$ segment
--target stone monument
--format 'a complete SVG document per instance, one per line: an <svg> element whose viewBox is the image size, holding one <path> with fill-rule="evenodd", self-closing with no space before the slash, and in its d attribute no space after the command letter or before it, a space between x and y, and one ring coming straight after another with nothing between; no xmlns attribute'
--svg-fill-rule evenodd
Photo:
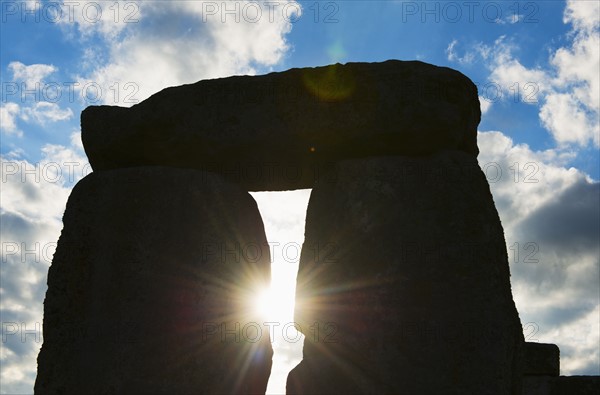
<svg viewBox="0 0 600 395"><path fill-rule="evenodd" d="M477 128L481 115L476 86L461 72L416 61L392 60L380 63L355 63L296 69L259 76L236 76L165 89L133 107L92 106L82 111L82 141L94 172L76 184L63 217L64 226L48 276L48 289L44 305L44 343L38 358L37 394L128 393L177 394L264 393L270 372L272 351L268 332L251 304L254 296L270 282L270 258L262 220L249 191L313 188L307 212L306 231L297 282L295 325L306 335L303 361L288 374L288 394L491 394L552 394L552 388L575 388L581 380L558 381L558 350L551 345L529 346L524 342L521 325L511 294L510 275L503 230L485 177L477 164Z"/></svg>

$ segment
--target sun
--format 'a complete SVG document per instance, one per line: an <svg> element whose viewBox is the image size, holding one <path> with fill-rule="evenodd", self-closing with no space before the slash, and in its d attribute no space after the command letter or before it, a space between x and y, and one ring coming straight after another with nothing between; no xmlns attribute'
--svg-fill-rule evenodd
<svg viewBox="0 0 600 395"><path fill-rule="evenodd" d="M271 304L272 294L270 288L268 288L259 292L256 298L255 307L258 313L264 318L268 318L268 316L272 314L273 309Z"/></svg>
<svg viewBox="0 0 600 395"><path fill-rule="evenodd" d="M256 297L254 304L257 313L265 320L273 322L283 322L287 320L290 320L293 314L294 302L293 297L290 298L284 290L280 290L276 288L270 287L259 292Z"/></svg>

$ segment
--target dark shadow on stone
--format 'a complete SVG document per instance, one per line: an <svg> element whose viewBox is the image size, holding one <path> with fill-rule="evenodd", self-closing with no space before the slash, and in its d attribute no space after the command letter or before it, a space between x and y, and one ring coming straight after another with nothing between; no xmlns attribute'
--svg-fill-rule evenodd
<svg viewBox="0 0 600 395"><path fill-rule="evenodd" d="M522 328L511 294L509 268L503 232L485 176L472 156L458 151L447 151L427 158L383 157L339 162L332 182L320 182L313 188L307 214L305 236L297 282L295 321L306 336L303 362L289 374L288 393L409 394L515 394L520 392L522 369L521 362Z"/></svg>
<svg viewBox="0 0 600 395"><path fill-rule="evenodd" d="M78 183L71 194L63 220L64 226L48 276L48 289L44 304L44 342L38 358L38 374L35 386L35 394L156 394L243 393L264 394L271 368L272 347L266 327L258 339L250 326L243 331L244 325L262 322L249 305L256 291L266 288L270 281L270 261L268 248L259 259L249 260L235 248L251 244L263 246L266 241L263 225L256 203L246 191L212 174L193 170L146 167L94 172Z"/></svg>

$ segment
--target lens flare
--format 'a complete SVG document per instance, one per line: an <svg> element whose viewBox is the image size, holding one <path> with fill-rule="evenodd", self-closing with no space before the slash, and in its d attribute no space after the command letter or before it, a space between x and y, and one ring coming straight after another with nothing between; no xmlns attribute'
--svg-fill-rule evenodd
<svg viewBox="0 0 600 395"><path fill-rule="evenodd" d="M294 300L294 294L286 291L273 288L269 288L259 292L256 296L254 308L257 314L258 314L265 320L272 322L277 322L281 325L291 321L293 316Z"/></svg>

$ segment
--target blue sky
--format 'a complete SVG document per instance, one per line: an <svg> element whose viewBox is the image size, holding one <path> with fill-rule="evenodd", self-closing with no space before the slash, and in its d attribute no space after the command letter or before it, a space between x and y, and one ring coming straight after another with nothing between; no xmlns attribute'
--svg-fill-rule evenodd
<svg viewBox="0 0 600 395"><path fill-rule="evenodd" d="M258 2L142 1L82 1L70 2L2 1L0 27L0 78L3 90L0 105L0 153L2 157L1 235L2 243L0 310L3 328L0 393L31 393L40 341L29 331L41 322L46 279L53 246L60 233L62 212L73 183L90 171L80 141L79 114L89 104L132 105L165 87L236 74L260 74L292 68L349 62L415 59L460 70L478 84L483 115L479 130L480 164L488 178L504 226L511 263L513 290L527 339L557 343L561 348L562 374L600 374L599 246L598 241L600 157L599 101L600 15L597 1L481 1L465 2L349 1ZM283 244L303 241L303 218L310 191L253 194L259 203L269 240ZM279 364L270 391L279 392L286 372L300 358L299 344L287 344L279 339ZM297 262L277 253L272 267L286 299L290 299ZM26 323L24 330L10 323Z"/></svg>

